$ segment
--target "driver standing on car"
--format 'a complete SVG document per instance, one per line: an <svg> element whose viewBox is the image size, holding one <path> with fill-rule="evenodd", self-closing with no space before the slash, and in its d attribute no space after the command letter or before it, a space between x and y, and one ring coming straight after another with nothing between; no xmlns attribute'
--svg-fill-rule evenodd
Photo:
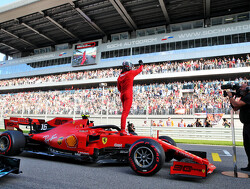
<svg viewBox="0 0 250 189"><path fill-rule="evenodd" d="M126 120L129 113L130 109L132 105L133 97L133 81L135 76L142 72L143 67L143 63L142 60L139 60L139 64L140 66L138 69L134 70L132 70L133 64L129 61L124 61L122 64L122 71L118 78L117 83L118 90L120 91L120 97L122 102L123 110L121 118L121 135L126 135L128 134L126 130Z"/></svg>

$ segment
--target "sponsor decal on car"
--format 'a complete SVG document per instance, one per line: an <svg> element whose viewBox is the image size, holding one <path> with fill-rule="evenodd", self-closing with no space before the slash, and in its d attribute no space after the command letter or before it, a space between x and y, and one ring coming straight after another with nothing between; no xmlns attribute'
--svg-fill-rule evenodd
<svg viewBox="0 0 250 189"><path fill-rule="evenodd" d="M65 137L60 137L57 142L59 146L61 145L64 138Z"/></svg>
<svg viewBox="0 0 250 189"><path fill-rule="evenodd" d="M128 150L120 150L120 154L125 154L129 152Z"/></svg>
<svg viewBox="0 0 250 189"><path fill-rule="evenodd" d="M116 143L115 142L114 147L122 147L122 144L118 144Z"/></svg>
<svg viewBox="0 0 250 189"><path fill-rule="evenodd" d="M89 153L87 152L78 151L78 154L87 155L89 155Z"/></svg>
<svg viewBox="0 0 250 189"><path fill-rule="evenodd" d="M79 130L79 132L90 132L87 130Z"/></svg>
<svg viewBox="0 0 250 189"><path fill-rule="evenodd" d="M207 169L207 165L203 164L190 163L182 162L175 162L177 161L173 162L173 166L171 166L170 170L170 174L188 175L193 176L206 177L207 175L206 171Z"/></svg>
<svg viewBox="0 0 250 189"><path fill-rule="evenodd" d="M71 148L75 148L77 146L78 142L77 137L74 135L70 135L72 136L69 136L66 138L66 142L67 146Z"/></svg>
<svg viewBox="0 0 250 189"><path fill-rule="evenodd" d="M102 139L102 143L105 145L106 144L108 139L106 138L108 137L103 137Z"/></svg>
<svg viewBox="0 0 250 189"><path fill-rule="evenodd" d="M42 138L44 138L44 142L48 144L50 144L50 143L52 140L57 138L57 134L54 134L54 135L50 137L50 135L47 135Z"/></svg>

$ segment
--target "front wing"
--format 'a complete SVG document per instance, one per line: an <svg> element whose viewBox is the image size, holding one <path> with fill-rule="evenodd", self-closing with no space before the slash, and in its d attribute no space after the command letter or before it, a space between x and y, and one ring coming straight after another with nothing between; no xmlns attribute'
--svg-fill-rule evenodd
<svg viewBox="0 0 250 189"><path fill-rule="evenodd" d="M180 162L174 161L173 164L170 169L170 174L173 175L178 175L194 177L200 177L204 178L207 177L207 174L213 172L213 171L216 167L214 165L210 164L206 165L207 164L190 163L184 162Z"/></svg>
<svg viewBox="0 0 250 189"><path fill-rule="evenodd" d="M11 173L17 174L22 173L19 170L20 163L20 159L12 158L7 157L0 155L0 178L7 175Z"/></svg>

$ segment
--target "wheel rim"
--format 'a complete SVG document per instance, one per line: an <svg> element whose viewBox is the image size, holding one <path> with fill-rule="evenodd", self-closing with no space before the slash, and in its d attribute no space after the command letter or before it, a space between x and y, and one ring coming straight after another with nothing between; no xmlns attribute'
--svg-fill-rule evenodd
<svg viewBox="0 0 250 189"><path fill-rule="evenodd" d="M0 151L6 151L8 149L9 145L9 140L7 136L2 136L0 139Z"/></svg>
<svg viewBox="0 0 250 189"><path fill-rule="evenodd" d="M140 147L137 149L136 150L134 154L134 158L136 165L142 168L146 168L150 166L150 164L151 166L154 160L154 155L152 151L147 147Z"/></svg>

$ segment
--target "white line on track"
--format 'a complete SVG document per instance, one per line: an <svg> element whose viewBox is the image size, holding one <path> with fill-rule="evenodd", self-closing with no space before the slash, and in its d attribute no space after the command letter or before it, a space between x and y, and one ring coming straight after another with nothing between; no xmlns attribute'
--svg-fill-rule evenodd
<svg viewBox="0 0 250 189"><path fill-rule="evenodd" d="M215 151L222 151L224 153L220 154L218 155L220 156L229 156L227 157L233 156L226 150L218 149Z"/></svg>

